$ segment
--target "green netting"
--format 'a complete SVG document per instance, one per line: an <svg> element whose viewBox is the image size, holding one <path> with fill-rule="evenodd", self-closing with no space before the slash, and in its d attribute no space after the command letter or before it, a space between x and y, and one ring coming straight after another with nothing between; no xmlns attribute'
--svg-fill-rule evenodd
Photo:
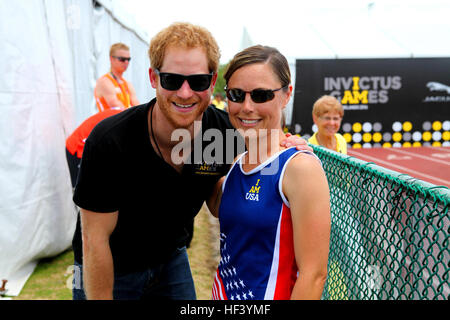
<svg viewBox="0 0 450 320"><path fill-rule="evenodd" d="M449 215L450 191L447 187L436 186L379 166L317 146L312 146L316 154L321 160L328 179L331 197L331 211L332 221L327 280L323 294L323 299L367 299L371 300L392 299L431 299L448 300L450 291L449 286Z"/></svg>

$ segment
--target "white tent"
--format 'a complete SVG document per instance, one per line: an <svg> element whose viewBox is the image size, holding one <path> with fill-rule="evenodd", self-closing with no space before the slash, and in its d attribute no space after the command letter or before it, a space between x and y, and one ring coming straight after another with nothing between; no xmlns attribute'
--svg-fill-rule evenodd
<svg viewBox="0 0 450 320"><path fill-rule="evenodd" d="M80 0L20 0L14 1L0 0L0 37L2 41L0 72L0 140L0 279L7 279L8 295L17 296L40 258L53 256L70 247L76 220L76 213L72 198L72 190L65 155L65 139L81 122L96 111L93 93L96 79L109 70L109 47L116 42L123 42L130 46L132 61L128 71L123 75L135 85L139 101L148 101L151 93L148 83L148 36L116 9L114 1L97 1L99 5L94 6L92 1Z"/></svg>

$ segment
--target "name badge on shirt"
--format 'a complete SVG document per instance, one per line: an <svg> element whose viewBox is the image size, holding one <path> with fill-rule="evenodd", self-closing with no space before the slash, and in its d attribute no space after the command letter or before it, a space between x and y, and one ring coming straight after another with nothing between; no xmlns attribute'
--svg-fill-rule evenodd
<svg viewBox="0 0 450 320"><path fill-rule="evenodd" d="M220 164L212 163L214 164L208 164L205 162L201 163L203 164L194 164L194 170L195 174L204 175L215 175L213 176L221 175L221 171L220 169L222 165Z"/></svg>

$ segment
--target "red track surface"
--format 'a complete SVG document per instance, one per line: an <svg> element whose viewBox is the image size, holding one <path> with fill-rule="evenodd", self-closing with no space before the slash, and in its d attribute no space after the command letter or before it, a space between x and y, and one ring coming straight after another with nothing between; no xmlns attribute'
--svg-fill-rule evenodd
<svg viewBox="0 0 450 320"><path fill-rule="evenodd" d="M412 147L410 148L378 148L356 149L348 149L348 155L353 156L364 161L371 162L383 167L400 173L404 173L415 178L431 183L438 186L445 186L450 188L450 147Z"/></svg>

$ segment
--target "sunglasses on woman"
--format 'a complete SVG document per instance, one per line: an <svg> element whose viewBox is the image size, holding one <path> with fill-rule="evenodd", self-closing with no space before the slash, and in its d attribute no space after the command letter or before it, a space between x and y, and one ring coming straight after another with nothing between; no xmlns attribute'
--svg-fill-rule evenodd
<svg viewBox="0 0 450 320"><path fill-rule="evenodd" d="M274 92L278 91L287 87L285 86L278 89L271 90L269 89L255 89L251 91L245 91L241 89L236 88L226 89L226 94L228 99L233 102L237 103L241 103L245 101L246 94L249 93L252 100L256 103L264 103L273 100L275 95Z"/></svg>
<svg viewBox="0 0 450 320"><path fill-rule="evenodd" d="M212 80L213 73L207 74L202 74L184 75L172 73L167 73L161 72L157 69L155 69L155 73L160 76L160 83L163 88L167 90L174 91L179 90L186 79L190 87L194 91L203 91L209 88Z"/></svg>

